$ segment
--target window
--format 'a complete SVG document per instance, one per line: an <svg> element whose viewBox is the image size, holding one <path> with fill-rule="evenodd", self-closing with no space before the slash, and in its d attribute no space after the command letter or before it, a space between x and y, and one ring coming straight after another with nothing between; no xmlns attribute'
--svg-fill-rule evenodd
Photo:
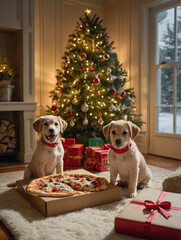
<svg viewBox="0 0 181 240"><path fill-rule="evenodd" d="M181 6L177 6L173 8L158 12L156 16L156 32L157 30L156 39L156 65L155 63L156 71L157 99L156 103L157 115L157 127L156 125L157 132L164 133L177 134L181 134Z"/></svg>

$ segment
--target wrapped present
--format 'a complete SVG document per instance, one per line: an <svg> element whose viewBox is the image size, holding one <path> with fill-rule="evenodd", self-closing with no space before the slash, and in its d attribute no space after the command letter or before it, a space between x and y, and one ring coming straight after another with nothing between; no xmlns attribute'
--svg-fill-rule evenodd
<svg viewBox="0 0 181 240"><path fill-rule="evenodd" d="M95 150L101 150L104 148L102 147L87 147L86 150L86 157L89 158L96 156L95 155Z"/></svg>
<svg viewBox="0 0 181 240"><path fill-rule="evenodd" d="M81 166L82 164L82 156L68 156L66 155L64 159L64 165L67 166Z"/></svg>
<svg viewBox="0 0 181 240"><path fill-rule="evenodd" d="M96 137L92 138L89 138L89 146L95 146L102 147L103 146L103 142L102 138Z"/></svg>
<svg viewBox="0 0 181 240"><path fill-rule="evenodd" d="M90 169L94 170L96 165L96 161L97 162L95 158L91 157L89 158L87 158L84 165L86 169Z"/></svg>
<svg viewBox="0 0 181 240"><path fill-rule="evenodd" d="M76 144L72 145L68 145L67 148L67 155L70 156L79 156L83 155L84 147L84 145L82 144Z"/></svg>
<svg viewBox="0 0 181 240"><path fill-rule="evenodd" d="M141 191L133 201L124 209L121 212L115 219L115 230L120 233L151 239L158 239L171 240L175 239L180 240L181 238L181 195L176 193L166 192L161 191L153 189L146 188Z"/></svg>
<svg viewBox="0 0 181 240"><path fill-rule="evenodd" d="M95 153L96 164L95 167L96 170L101 172L106 171L110 170L109 169L108 153L109 150L96 150Z"/></svg>
<svg viewBox="0 0 181 240"><path fill-rule="evenodd" d="M69 137L68 139L62 140L62 144L64 148L64 150L67 150L67 146L70 145L76 144L75 143L75 139L73 138L70 139Z"/></svg>

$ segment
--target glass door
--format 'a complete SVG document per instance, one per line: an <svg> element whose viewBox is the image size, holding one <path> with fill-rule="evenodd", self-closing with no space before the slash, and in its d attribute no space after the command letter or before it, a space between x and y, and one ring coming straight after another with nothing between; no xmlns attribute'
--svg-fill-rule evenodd
<svg viewBox="0 0 181 240"><path fill-rule="evenodd" d="M153 10L152 15L152 20L153 26L152 33L154 39L151 47L152 51L151 82L150 80L150 150L149 148L150 153L173 158L181 159L181 5L161 10Z"/></svg>

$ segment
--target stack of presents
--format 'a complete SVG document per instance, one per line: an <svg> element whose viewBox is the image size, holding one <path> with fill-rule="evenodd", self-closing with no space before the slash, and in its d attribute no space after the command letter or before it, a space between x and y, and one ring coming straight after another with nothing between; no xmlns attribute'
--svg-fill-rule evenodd
<svg viewBox="0 0 181 240"><path fill-rule="evenodd" d="M78 167L84 165L85 168L89 170L96 170L101 172L109 170L109 166L108 157L107 158L108 152L107 145L103 145L103 140L100 138L94 137L96 138L89 138L88 143L84 144L77 144L75 143L75 139L71 139L69 138L62 141L63 146L65 151L64 158L64 166L76 166Z"/></svg>

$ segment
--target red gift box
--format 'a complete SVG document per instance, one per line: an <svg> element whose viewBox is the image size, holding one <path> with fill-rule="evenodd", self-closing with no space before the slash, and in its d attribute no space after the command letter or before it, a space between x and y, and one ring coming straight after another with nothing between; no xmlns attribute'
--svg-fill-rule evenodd
<svg viewBox="0 0 181 240"><path fill-rule="evenodd" d="M95 158L91 157L89 158L87 158L84 165L86 169L93 169L91 170L95 169L96 163L97 162Z"/></svg>
<svg viewBox="0 0 181 240"><path fill-rule="evenodd" d="M64 148L64 150L67 150L68 145L72 145L75 144L75 139L71 138L73 139L67 138L69 139L62 140L62 144Z"/></svg>
<svg viewBox="0 0 181 240"><path fill-rule="evenodd" d="M65 156L64 161L64 165L67 166L81 166L82 164L82 156Z"/></svg>
<svg viewBox="0 0 181 240"><path fill-rule="evenodd" d="M110 170L109 169L109 165L108 156L107 157L109 150L96 150L95 153L96 164L95 167L96 170L101 172L106 171Z"/></svg>
<svg viewBox="0 0 181 240"><path fill-rule="evenodd" d="M121 212L115 219L115 228L116 232L135 236L140 237L152 239L157 239L172 240L174 239L181 240L181 195L176 193L164 192L158 190L146 188L141 191L133 201L131 201L129 205L121 211Z"/></svg>
<svg viewBox="0 0 181 240"><path fill-rule="evenodd" d="M100 150L104 148L102 147L87 147L86 150L86 156L87 158L91 158L91 157L95 156L95 150Z"/></svg>
<svg viewBox="0 0 181 240"><path fill-rule="evenodd" d="M84 145L82 144L76 144L72 145L68 145L67 148L67 155L70 156L81 156L83 153L84 149Z"/></svg>

